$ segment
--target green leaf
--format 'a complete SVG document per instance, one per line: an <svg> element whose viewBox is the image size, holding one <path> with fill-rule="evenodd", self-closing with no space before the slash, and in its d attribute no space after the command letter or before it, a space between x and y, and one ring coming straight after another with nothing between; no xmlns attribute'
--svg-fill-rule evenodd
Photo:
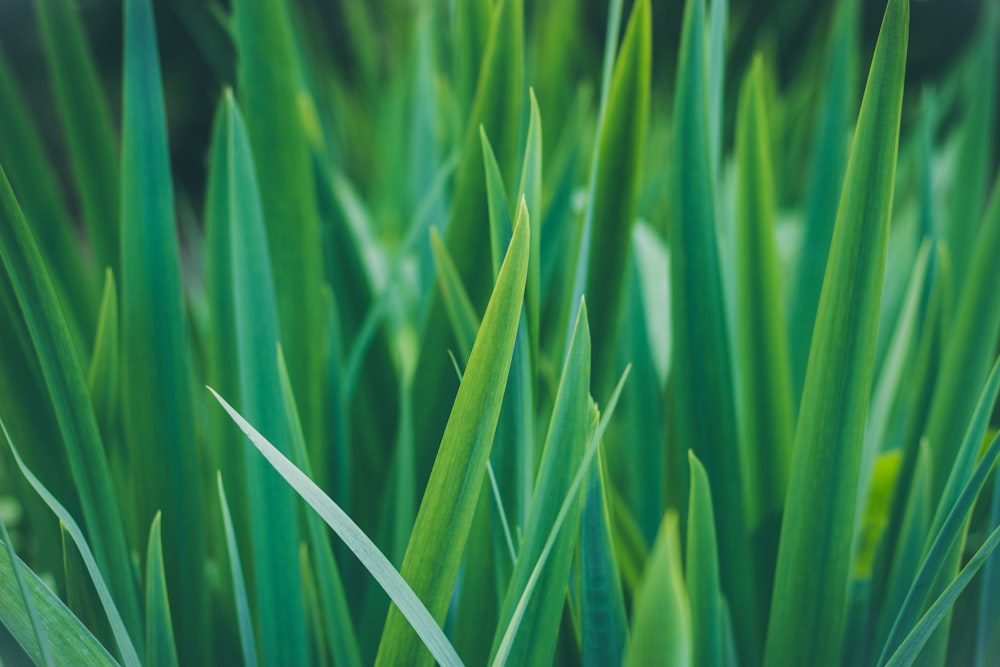
<svg viewBox="0 0 1000 667"><path fill-rule="evenodd" d="M54 411L82 508L84 519L94 550L96 562L107 575L131 634L141 636L141 627L137 589L132 579L121 516L111 483L97 422L88 396L86 382L61 310L34 240L11 190L4 172L0 168L0 254L25 319Z"/></svg>
<svg viewBox="0 0 1000 667"><path fill-rule="evenodd" d="M795 456L782 525L765 662L769 665L839 665L844 637L859 478L868 402L873 374L876 329L884 270L893 190L910 9L907 0L889 0L874 55L845 178L817 319L795 438Z"/></svg>
<svg viewBox="0 0 1000 667"><path fill-rule="evenodd" d="M279 339L278 313L258 185L246 129L230 92L226 94L223 103L224 110L218 117L212 152L213 185L221 190L213 195L220 206L211 212L223 216L210 224L222 224L227 230L228 260L236 359L242 410L283 453L291 454L292 446L282 395L276 351ZM298 568L299 533L293 492L250 450L244 450L248 518L252 518L249 531L252 550L256 618L260 634L261 661L267 664L299 664L307 660L308 652L302 586Z"/></svg>
<svg viewBox="0 0 1000 667"><path fill-rule="evenodd" d="M580 548L581 590L581 650L585 666L609 667L621 665L625 649L628 643L628 629L620 574L615 553L615 544L611 526L607 495L606 466L600 456L597 465L589 474L586 492L586 499L581 520Z"/></svg>
<svg viewBox="0 0 1000 667"><path fill-rule="evenodd" d="M361 656L340 573L330 543L317 515L311 512L306 517L309 539L309 547L315 567L318 594L325 637L331 643L335 664L341 667L358 666L362 664ZM279 346L277 351L279 373L284 410L287 417L293 457L297 465L307 476L312 477L311 467L282 348Z"/></svg>
<svg viewBox="0 0 1000 667"><path fill-rule="evenodd" d="M104 648L37 575L18 558L16 561L20 576L13 568L9 558L0 558L0 620L36 664L48 664L45 655L39 648L29 612L23 604L23 593L19 583L19 576L25 579L50 650L53 663L59 665L77 665L84 667L112 666L117 664Z"/></svg>
<svg viewBox="0 0 1000 667"><path fill-rule="evenodd" d="M729 0L712 0L709 7L709 23L707 53L709 128L713 162L713 173L717 183L719 179L719 172L722 155L723 112L725 87L727 22L729 18Z"/></svg>
<svg viewBox="0 0 1000 667"><path fill-rule="evenodd" d="M502 637L498 632L508 626L541 551L572 480L572 476L583 457L589 429L589 396L591 361L591 345L586 305L581 304L556 397L545 445L517 559L503 602L491 653L496 656ZM516 636L505 659L513 664L547 665L553 662L572 561L579 532L580 500L576 497L566 518L568 528L560 532L537 586L537 594L533 596L521 620L521 630Z"/></svg>
<svg viewBox="0 0 1000 667"><path fill-rule="evenodd" d="M541 300L540 281L542 222L543 158L542 121L534 91L529 87L529 120L524 157L518 194L518 200L523 196L525 200L528 213L536 222L535 233L531 235L531 244L525 300L531 351L532 367L537 369L538 361L540 304Z"/></svg>
<svg viewBox="0 0 1000 667"><path fill-rule="evenodd" d="M980 598L977 623L976 654L976 664L983 665L987 664L986 660L990 653L990 643L1000 624L1000 556L992 555L985 564L980 586ZM988 530L996 530L1000 525L1000 475L995 474L991 495Z"/></svg>
<svg viewBox="0 0 1000 667"><path fill-rule="evenodd" d="M722 667L725 644L723 629L724 611L719 574L719 559L711 494L709 480L703 466L690 449L688 455L690 470L691 488L688 506L689 516L687 525L686 586L690 599L692 651L692 664L710 667Z"/></svg>
<svg viewBox="0 0 1000 667"><path fill-rule="evenodd" d="M161 527L161 514L157 513L151 525L147 550L146 573L146 659L148 665L172 667L178 664L163 561Z"/></svg>
<svg viewBox="0 0 1000 667"><path fill-rule="evenodd" d="M462 360L468 360L480 323L479 318L464 286L454 262L436 228L432 227L430 232L431 244L438 269L437 273L439 286L447 313L458 342L458 352Z"/></svg>
<svg viewBox="0 0 1000 667"><path fill-rule="evenodd" d="M601 118L587 205L580 234L575 287L569 306L574 307L585 293L593 315L592 324L597 382L600 388L615 361L613 341L622 308L627 256L634 222L648 118L652 51L652 13L649 1L643 0L634 5L616 61L609 89L606 108Z"/></svg>
<svg viewBox="0 0 1000 667"><path fill-rule="evenodd" d="M63 524L72 538L84 561L87 571L95 586L103 608L110 623L115 640L124 663L128 667L138 667L141 663L138 655L114 600L91 550L82 532L71 515L65 509L24 464L2 420L0 420L0 429L7 441L16 463L28 482Z"/></svg>
<svg viewBox="0 0 1000 667"><path fill-rule="evenodd" d="M775 238L774 187L770 148L769 110L765 102L763 57L757 54L741 86L736 133L736 153L738 164L735 272L738 286L736 331L738 372L744 403L742 441L748 454L747 466L749 470L747 496L751 508L749 522L752 533L764 522L780 514L785 499L791 462L795 410L793 404L789 355Z"/></svg>
<svg viewBox="0 0 1000 667"><path fill-rule="evenodd" d="M98 323L94 341L94 348L87 377L89 394L102 433L109 439L117 422L120 403L119 384L121 371L119 362L120 350L117 288L112 270L107 267L98 318Z"/></svg>
<svg viewBox="0 0 1000 667"><path fill-rule="evenodd" d="M254 667L258 665L256 643L248 598L239 550L222 479L221 471L217 476L217 486L224 527L228 558L235 600L235 606L243 659L245 667Z"/></svg>
<svg viewBox="0 0 1000 667"><path fill-rule="evenodd" d="M693 664L692 620L688 597L681 568L681 549L677 514L669 510L665 515L636 593L632 616L631 641L626 651L624 664L628 666L663 664L680 667Z"/></svg>
<svg viewBox="0 0 1000 667"><path fill-rule="evenodd" d="M493 667L499 667L505 664L533 595L548 558L554 547L563 525L573 506L577 503L580 490L612 416L632 367L627 366L609 398L603 418L591 401L591 422L586 450L580 465L556 516L540 554L500 641L496 654L492 662Z"/></svg>
<svg viewBox="0 0 1000 667"><path fill-rule="evenodd" d="M115 273L119 273L120 242L119 225L119 163L117 142L108 105L99 79L96 65L77 9L70 0L34 0L34 7L44 46L44 53L53 84L59 115L65 136L84 220L99 269L110 266Z"/></svg>
<svg viewBox="0 0 1000 667"><path fill-rule="evenodd" d="M359 559L410 622L439 664L450 666L462 664L442 631L418 597L381 551L339 507L300 470L296 467L256 430L220 396L213 389L208 388L233 420L272 466L286 481L325 521Z"/></svg>
<svg viewBox="0 0 1000 667"><path fill-rule="evenodd" d="M235 34L238 58L238 90L253 152L272 263L280 326L289 356L291 378L298 391L304 427L308 440L319 442L322 410L321 397L324 340L321 292L322 254L320 228L316 206L316 191L307 141L298 106L300 90L289 5L279 0L240 0L233 2ZM268 641L263 637L263 662L270 664Z"/></svg>
<svg viewBox="0 0 1000 667"><path fill-rule="evenodd" d="M749 549L744 513L740 451L733 382L733 376L716 220L714 179L708 122L708 86L705 58L703 0L688 0L684 15L677 78L673 131L672 179L669 185L672 205L667 232L671 242L670 273L673 346L672 365L675 443L681 452L691 447L713 482L713 504L717 508L719 552L725 554L747 554L747 558L728 558L720 562L723 591L731 605L742 664L756 664L764 623L754 601L758 594L754 588L754 559ZM687 481L683 489L676 489L682 502L687 502Z"/></svg>
<svg viewBox="0 0 1000 667"><path fill-rule="evenodd" d="M798 406L805 377L819 301L832 240L849 148L849 131L857 108L856 77L860 19L860 0L848 0L838 4L826 56L821 106L814 130L815 135L807 189L802 247L789 283L791 293L788 312L789 340L794 391L794 408Z"/></svg>
<svg viewBox="0 0 1000 667"><path fill-rule="evenodd" d="M122 389L126 435L132 461L137 463L133 476L136 503L134 531L142 535L157 511L162 511L164 558L181 664L205 662L209 647L207 586L201 585L205 558L200 491L199 454L195 431L190 359L181 285L181 274L164 106L153 14L150 0L124 0L125 43L122 122L121 207L121 240Z"/></svg>
<svg viewBox="0 0 1000 667"><path fill-rule="evenodd" d="M20 603L15 605L22 613L28 617L31 634L24 638L28 640L29 652L36 657L36 662L47 667L53 667L55 663L48 637L42 624L34 597L29 587L27 579L12 545L5 521L0 517L0 538L4 543L9 560L9 570L13 572L21 596ZM2 618L3 623L10 629L11 621Z"/></svg>
<svg viewBox="0 0 1000 667"><path fill-rule="evenodd" d="M1000 296L994 286L995 260L1000 248L1000 175L994 183L990 205L977 236L964 284L951 325L948 330L943 356L928 414L925 434L929 441L933 457L932 498L936 503L944 491L946 481L961 442L961 434L954 425L968 423L975 408L979 389L985 382L1000 331Z"/></svg>
<svg viewBox="0 0 1000 667"><path fill-rule="evenodd" d="M439 622L444 618L484 477L508 374L522 308L529 250L529 236L527 215L522 202L509 249L469 359L416 520L403 563L402 573ZM390 608L376 662L380 664L411 663L428 657L398 608Z"/></svg>

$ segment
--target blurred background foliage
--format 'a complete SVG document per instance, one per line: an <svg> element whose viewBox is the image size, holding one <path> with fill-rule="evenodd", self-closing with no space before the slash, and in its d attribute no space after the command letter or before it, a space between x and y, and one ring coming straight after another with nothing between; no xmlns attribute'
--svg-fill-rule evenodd
<svg viewBox="0 0 1000 667"><path fill-rule="evenodd" d="M412 25L420 6L419 0L333 0L295 0L300 30L316 62L329 66L329 71L314 73L318 81L353 101L355 117L334 119L333 138L345 173L364 195L378 190L370 143L375 131L357 125L377 122L364 111L405 65L412 51ZM213 0L157 0L154 4L160 47L172 164L182 215L202 210L212 113L223 86L236 86L235 48L226 23L230 8ZM827 37L837 0L731 0L727 44L725 132L727 148L732 146L737 84L755 49L767 53L783 94L801 88L803 98L788 106L802 112L780 127L798 137L803 154L811 149L814 111L820 102L813 86L796 86L801 77L815 76L816 68L826 57ZM988 0L916 0L912 3L903 130L918 116L920 90L926 85L949 88L948 76L966 54L984 20ZM25 94L56 164L68 166L40 41L31 0L0 0L0 44ZM608 3L590 0L571 13L560 34L559 57L568 60L578 79L544 86L530 70L526 83L534 86L551 146L580 85L595 91L599 78ZM114 118L120 117L122 15L118 0L77 0ZM671 109L683 0L654 0L652 89L654 113ZM865 55L855 63L858 100L864 82L860 74L873 51L885 3L877 0L862 0L860 46ZM525 3L525 26L529 36L541 25L541 15L567 4L558 0L536 0ZM799 202L805 170L790 170L777 179L783 203ZM942 96L940 135L950 131L949 117L961 118L961 95ZM658 228L663 226L648 197L643 211ZM632 0L624 0L624 16L630 15ZM1000 132L993 132L994 148L1000 141ZM784 161L795 162L795 155L787 154Z"/></svg>

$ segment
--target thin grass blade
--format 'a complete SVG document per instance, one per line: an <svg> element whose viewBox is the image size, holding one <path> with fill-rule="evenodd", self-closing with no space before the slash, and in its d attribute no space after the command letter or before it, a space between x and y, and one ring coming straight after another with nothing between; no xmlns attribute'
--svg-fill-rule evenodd
<svg viewBox="0 0 1000 667"><path fill-rule="evenodd" d="M403 562L402 572L439 622L444 618L485 474L509 370L522 309L529 250L529 230L527 217L519 214L508 252L470 356L413 529ZM392 607L388 615L376 664L388 664L422 662L429 658L398 608Z"/></svg>
<svg viewBox="0 0 1000 667"><path fill-rule="evenodd" d="M176 667L178 662L170 611L163 560L162 545L161 514L157 513L151 526L147 548L146 573L146 664L151 666Z"/></svg>
<svg viewBox="0 0 1000 667"><path fill-rule="evenodd" d="M222 514L229 565L235 600L236 613L242 652L245 667L256 667L258 663L256 643L248 596L246 588L242 565L221 473L217 473L217 488Z"/></svg>
<svg viewBox="0 0 1000 667"><path fill-rule="evenodd" d="M722 667L725 644L723 629L724 615L723 601L719 576L719 559L710 484L704 468L693 453L689 450L691 488L688 506L687 541L685 584L689 595L691 619L692 664L710 667Z"/></svg>

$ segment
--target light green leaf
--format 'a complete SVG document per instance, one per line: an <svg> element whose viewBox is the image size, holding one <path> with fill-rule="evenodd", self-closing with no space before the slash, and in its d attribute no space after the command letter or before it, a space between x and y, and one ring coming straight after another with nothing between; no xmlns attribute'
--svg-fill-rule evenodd
<svg viewBox="0 0 1000 667"><path fill-rule="evenodd" d="M163 563L161 527L161 514L157 513L151 525L147 550L146 573L146 664L152 666L176 667L178 663Z"/></svg>
<svg viewBox="0 0 1000 667"><path fill-rule="evenodd" d="M736 155L738 163L735 270L738 284L736 333L738 373L744 402L742 439L748 456L747 466L750 471L747 492L749 527L752 533L765 521L775 522L783 507L790 472L795 411L793 401L788 347L775 237L774 188L770 148L769 110L766 104L763 58L757 54L741 86L736 133Z"/></svg>
<svg viewBox="0 0 1000 667"><path fill-rule="evenodd" d="M87 629L32 570L18 558L17 566L25 580L37 610L37 614L50 649L54 664L85 667L96 667L118 665L115 661ZM24 607L22 590L19 585L19 578L8 558L0 558L0 620L36 664L48 664L44 654L39 648L29 613Z"/></svg>
<svg viewBox="0 0 1000 667"><path fill-rule="evenodd" d="M486 470L510 365L522 307L529 251L529 230L527 217L522 203L509 249L469 359L416 520L403 563L402 572L439 622L444 618ZM411 663L429 658L397 607L389 611L376 663L381 664Z"/></svg>
<svg viewBox="0 0 1000 667"><path fill-rule="evenodd" d="M272 466L286 481L324 520L337 534L368 570L401 611L439 663L451 667L462 664L447 639L429 612L410 587L381 551L360 529L321 489L296 467L213 390L208 388L233 420Z"/></svg>
<svg viewBox="0 0 1000 667"><path fill-rule="evenodd" d="M106 614L125 667L139 667L141 662L114 600L85 537L73 518L65 509L24 464L2 420L0 420L0 429L8 443L17 465L28 482L58 518L72 538L84 561L87 571L95 586L103 608Z"/></svg>
<svg viewBox="0 0 1000 667"><path fill-rule="evenodd" d="M28 580L21 566L20 561L15 552L4 520L0 517L0 538L4 543L9 560L9 571L13 572L21 597L20 602L12 605L24 615L28 617L31 634L23 638L28 640L28 652L36 657L36 662L47 667L53 667L55 664L49 640L41 621L36 603L28 584ZM11 621L7 619L1 620L10 630Z"/></svg>
<svg viewBox="0 0 1000 667"><path fill-rule="evenodd" d="M445 307L458 343L458 353L463 360L468 360L480 324L479 318L464 286L455 264L450 255L436 228L432 227L430 232L431 243L438 269L437 273L438 281Z"/></svg>
<svg viewBox="0 0 1000 667"><path fill-rule="evenodd" d="M703 466L690 449L688 453L691 483L688 507L686 570L686 588L690 597L692 652L692 664L708 667L722 667L725 644L723 631L724 611L719 574L719 559L710 484Z"/></svg>
<svg viewBox="0 0 1000 667"><path fill-rule="evenodd" d="M768 666L811 664L839 665L843 645L861 459L874 362L875 341L891 211L909 22L908 0L890 0L876 47L845 178L817 319L795 438L794 461L782 525L765 661Z"/></svg>
<svg viewBox="0 0 1000 667"><path fill-rule="evenodd" d="M677 514L669 510L663 518L653 549L648 559L634 602L631 631L631 641L626 651L624 663L627 667L660 664L682 667L693 665L692 619L681 567L681 549Z"/></svg>

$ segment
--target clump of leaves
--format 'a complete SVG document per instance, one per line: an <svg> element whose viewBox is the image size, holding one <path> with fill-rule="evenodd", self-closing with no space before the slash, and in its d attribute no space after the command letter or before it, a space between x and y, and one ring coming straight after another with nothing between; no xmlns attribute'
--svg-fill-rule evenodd
<svg viewBox="0 0 1000 667"><path fill-rule="evenodd" d="M68 166L54 162L9 64L0 56L0 421L0 621L30 660L43 665L378 664L988 665L1000 654L1000 475L1000 438L989 422L1000 385L1000 304L993 261L1000 249L1000 184L991 186L998 23L991 14L939 89L907 90L908 0L889 0L871 61L859 45L859 2L840 2L798 75L781 88L766 48L743 63L727 52L728 0L686 0L679 44L653 43L653 3L609 1L603 57L591 73L580 2L557 0L527 11L522 0L339 6L347 63L330 52L322 3L234 0L231 14L184 4L183 23L220 84L200 214L187 182L173 174L156 28L150 0L125 0L120 135L79 14L68 0L33 1ZM654 64L677 58L672 90L654 82ZM855 79L868 72L859 105Z"/></svg>

